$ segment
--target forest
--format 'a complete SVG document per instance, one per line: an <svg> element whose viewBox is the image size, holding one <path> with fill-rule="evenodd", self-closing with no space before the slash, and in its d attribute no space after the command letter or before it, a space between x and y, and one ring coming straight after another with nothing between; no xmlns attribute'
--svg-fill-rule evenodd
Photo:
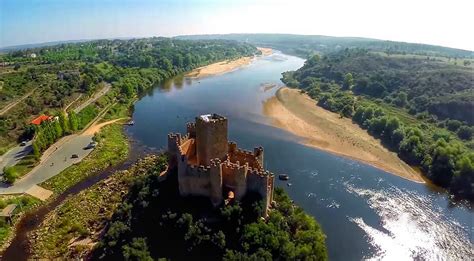
<svg viewBox="0 0 474 261"><path fill-rule="evenodd" d="M104 235L92 254L92 259L109 260L155 260L161 258L176 260L188 259L223 260L327 260L327 250L325 244L325 236L317 222L299 207L294 205L282 188L276 188L274 195L275 203L266 221L262 217L264 203L255 195L248 195L240 202L232 202L214 209L207 198L195 197L183 197L179 196L176 172L172 172L165 181L161 181L156 173L138 177L134 180L128 193L115 212Z"/></svg>
<svg viewBox="0 0 474 261"><path fill-rule="evenodd" d="M401 159L413 166L419 166L430 180L439 185L448 189L454 194L462 198L474 199L474 148L473 135L474 131L472 113L474 106L474 90L472 84L472 69L466 65L452 65L441 61L376 54L360 49L345 50L322 56L316 55L307 60L304 66L296 71L283 73L282 81L288 86L300 89L316 100L318 105L352 120L380 140L393 151L397 152Z"/></svg>

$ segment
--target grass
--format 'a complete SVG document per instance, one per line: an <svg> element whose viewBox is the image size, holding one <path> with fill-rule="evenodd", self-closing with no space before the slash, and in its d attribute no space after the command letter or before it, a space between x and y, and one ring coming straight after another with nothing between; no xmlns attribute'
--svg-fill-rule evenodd
<svg viewBox="0 0 474 261"><path fill-rule="evenodd" d="M29 172L38 164L38 160L35 158L33 154L28 154L28 155L21 159L17 164L13 166L14 169L18 175L18 179L19 178L23 176Z"/></svg>
<svg viewBox="0 0 474 261"><path fill-rule="evenodd" d="M76 259L71 254L77 255L88 248L79 245L73 249L66 243L78 239L90 238L96 240L106 223L111 217L119 203L122 203L122 195L119 191L128 191L131 182L133 178L150 173L154 173L158 162L160 161L161 157L151 156L139 162L128 170L116 172L106 181L101 181L90 188L68 199L61 205L49 214L39 229L33 232L35 236L31 237L35 240L32 251L34 258L51 258L62 257L68 259ZM164 167L166 165L162 164L158 166Z"/></svg>
<svg viewBox="0 0 474 261"><path fill-rule="evenodd" d="M17 206L16 210L15 210L14 214L19 215L23 213L40 204L39 200L33 197L26 195L19 196L0 196L0 209L2 209L9 204L16 204ZM19 219L18 217L13 218L13 225L12 225L2 218L0 220L0 250L4 248L4 243L13 235L12 231L13 231L14 226Z"/></svg>
<svg viewBox="0 0 474 261"><path fill-rule="evenodd" d="M128 118L130 115L130 111L135 101L135 99L131 99L124 102L119 102L110 107L108 111L104 116L102 120L106 121L118 118Z"/></svg>
<svg viewBox="0 0 474 261"><path fill-rule="evenodd" d="M9 150L9 146L4 146L6 147L1 146L3 147L0 147L0 156L4 154Z"/></svg>
<svg viewBox="0 0 474 261"><path fill-rule="evenodd" d="M58 194L64 191L68 188L89 176L94 174L108 167L126 159L129 151L128 141L122 130L122 126L113 124L105 127L95 137L98 143L98 145L94 151L87 157L79 163L68 168L52 178L39 185Z"/></svg>

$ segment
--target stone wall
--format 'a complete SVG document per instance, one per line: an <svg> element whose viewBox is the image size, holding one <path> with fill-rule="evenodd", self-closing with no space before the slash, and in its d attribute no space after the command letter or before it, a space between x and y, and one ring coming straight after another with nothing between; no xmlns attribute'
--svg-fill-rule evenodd
<svg viewBox="0 0 474 261"><path fill-rule="evenodd" d="M248 169L248 164L239 165L241 163L233 163L228 160L226 160L222 165L223 187L234 192L235 200L239 200L246 194L247 188L247 182L246 178Z"/></svg>

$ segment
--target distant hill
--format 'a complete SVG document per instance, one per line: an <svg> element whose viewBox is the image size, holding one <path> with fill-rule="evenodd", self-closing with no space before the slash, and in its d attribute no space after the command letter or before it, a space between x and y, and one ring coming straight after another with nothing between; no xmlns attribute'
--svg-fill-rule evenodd
<svg viewBox="0 0 474 261"><path fill-rule="evenodd" d="M10 52L15 51L30 49L45 47L53 46L63 44L81 43L86 42L101 40L110 40L117 39L121 40L134 39L131 37L117 37L119 38L101 39L87 39L75 40L53 41L49 42L37 43L18 45L2 47L0 49L0 53L6 53Z"/></svg>
<svg viewBox="0 0 474 261"><path fill-rule="evenodd" d="M347 48L351 49L356 48L369 49L367 50L385 52L393 54L413 54L433 56L438 56L462 58L474 58L474 54L472 51L445 47L432 45L412 43L390 41L367 38L349 37L337 37L317 35L270 34L216 34L214 35L193 35L181 36L175 37L181 39L224 39L242 41L258 45L272 47L279 50L305 58L314 53L326 53L336 51Z"/></svg>

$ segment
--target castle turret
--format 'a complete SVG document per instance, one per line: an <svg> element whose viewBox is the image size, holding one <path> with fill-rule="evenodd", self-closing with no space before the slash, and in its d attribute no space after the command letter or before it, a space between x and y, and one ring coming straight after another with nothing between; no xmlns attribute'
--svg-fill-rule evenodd
<svg viewBox="0 0 474 261"><path fill-rule="evenodd" d="M228 127L226 118L222 116L215 114L210 115L202 115L196 118L195 131L196 129L196 144L197 160L198 164L203 165L209 165L211 159L223 159L226 155L228 151L228 142L227 131Z"/></svg>
<svg viewBox="0 0 474 261"><path fill-rule="evenodd" d="M263 147L259 146L261 147L258 147L254 148L254 154L261 166L264 167L264 151Z"/></svg>

